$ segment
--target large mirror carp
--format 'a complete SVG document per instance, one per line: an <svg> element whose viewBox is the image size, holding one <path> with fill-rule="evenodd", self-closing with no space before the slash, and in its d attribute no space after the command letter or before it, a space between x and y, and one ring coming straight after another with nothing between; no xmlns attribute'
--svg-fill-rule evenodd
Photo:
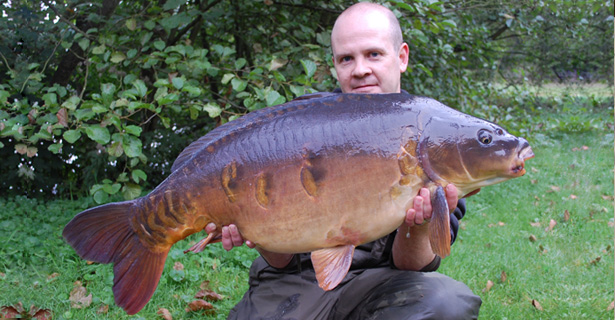
<svg viewBox="0 0 615 320"><path fill-rule="evenodd" d="M381 238L400 226L421 187L430 187L434 212L429 226L432 249L443 258L450 253L449 212L442 187L453 182L462 197L480 188L524 175L524 161L534 156L527 140L513 136L497 125L454 110L433 99L400 93L372 95L352 94L316 94L273 107L255 111L215 129L186 148L177 158L167 179L146 196L130 201L108 204L85 210L73 218L64 229L63 236L82 258L96 262L114 264L114 294L116 303L131 315L144 307L156 290L171 245L199 231L211 222L218 228L189 250L199 252L209 243L219 241L222 226L236 224L244 238L270 252L289 253L310 252L320 286L325 290L334 289L348 272L355 246Z"/></svg>

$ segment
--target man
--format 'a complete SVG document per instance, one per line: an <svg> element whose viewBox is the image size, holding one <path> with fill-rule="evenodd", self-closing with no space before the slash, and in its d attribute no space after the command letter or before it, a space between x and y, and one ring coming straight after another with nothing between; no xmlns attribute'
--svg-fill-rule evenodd
<svg viewBox="0 0 615 320"><path fill-rule="evenodd" d="M433 253L429 241L428 221L432 217L429 191L423 188L414 200L414 207L408 210L405 221L396 232L376 241L357 247L349 273L338 287L330 291L323 291L316 281L309 254L279 254L257 249L261 255L253 264L250 271L250 288L243 298L229 314L229 319L468 319L477 318L481 300L463 284L443 275L434 272L440 264L440 258ZM342 93L400 93L400 74L405 72L408 63L409 47L403 42L399 22L390 10L380 5L369 3L358 3L345 10L336 20L331 37L334 64ZM451 208L457 207L451 216L452 238L454 242L458 226L458 220L465 214L465 201L457 202L457 189L449 184L446 188L447 200ZM233 224L222 228L222 246L227 250L245 243L239 231ZM249 241L245 242L250 248L256 247Z"/></svg>

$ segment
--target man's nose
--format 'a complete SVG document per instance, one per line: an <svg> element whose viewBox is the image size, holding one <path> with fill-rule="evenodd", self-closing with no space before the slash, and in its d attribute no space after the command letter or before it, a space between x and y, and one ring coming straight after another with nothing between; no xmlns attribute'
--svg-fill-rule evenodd
<svg viewBox="0 0 615 320"><path fill-rule="evenodd" d="M368 62L363 59L356 59L355 61L355 65L353 69L352 76L355 77L361 78L366 76L370 74L371 72L371 67L370 69Z"/></svg>

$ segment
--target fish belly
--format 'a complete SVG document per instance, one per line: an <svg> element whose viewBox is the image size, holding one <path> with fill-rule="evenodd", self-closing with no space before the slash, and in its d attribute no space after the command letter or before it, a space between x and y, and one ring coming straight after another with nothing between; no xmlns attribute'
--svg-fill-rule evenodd
<svg viewBox="0 0 615 320"><path fill-rule="evenodd" d="M341 156L328 158L319 164L320 168L307 166L301 162L284 166L276 166L273 172L267 176L267 181L259 184L257 178L239 183L236 190L236 196L241 198L233 206L233 221L238 227L244 238L269 251L284 253L306 252L324 248L350 244L357 245L375 240L395 230L404 220L405 214L421 185L399 185L400 171L396 159L384 159L374 156L358 156L353 157Z"/></svg>

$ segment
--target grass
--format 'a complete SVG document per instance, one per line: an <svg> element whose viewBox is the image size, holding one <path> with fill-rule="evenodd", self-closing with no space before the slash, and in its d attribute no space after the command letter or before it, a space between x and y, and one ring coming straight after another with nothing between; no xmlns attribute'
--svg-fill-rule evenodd
<svg viewBox="0 0 615 320"><path fill-rule="evenodd" d="M613 109L578 105L573 98L558 108L540 108L534 111L530 140L537 158L528 161L527 176L484 189L477 195L468 199L468 214L462 221L458 240L453 247L452 255L444 260L439 271L465 283L482 298L481 319L613 319L613 310L607 310L614 297L613 210ZM158 308L167 308L175 319L223 319L247 289L247 271L257 253L244 247L225 252L218 243L199 254L182 254L201 235L191 237L177 244L171 251L158 289L146 307L136 315L128 316L114 304L111 290L113 274L109 265L89 264L77 256L61 237L62 228L76 214L92 204L90 199L43 201L18 197L0 201L0 307L22 303L27 310L31 305L52 311L55 319L158 319ZM221 301L213 302L214 312L185 312L186 307L203 285L224 296ZM77 281L92 295L90 306L80 309L71 307L71 291L78 286ZM557 223L551 230L547 229L551 220ZM487 290L488 280L494 284Z"/></svg>

